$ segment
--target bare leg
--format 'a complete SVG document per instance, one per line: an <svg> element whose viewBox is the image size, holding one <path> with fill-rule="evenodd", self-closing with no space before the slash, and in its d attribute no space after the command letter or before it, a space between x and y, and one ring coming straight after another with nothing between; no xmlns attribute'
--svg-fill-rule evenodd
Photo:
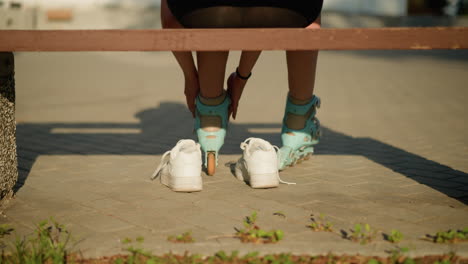
<svg viewBox="0 0 468 264"><path fill-rule="evenodd" d="M288 70L289 96L286 106L285 121L282 132L281 137L283 145L280 150L280 156L279 169L282 170L289 166L293 166L297 162L303 159L307 159L313 152L313 145L318 143L320 133L319 122L312 118L316 113L316 107L319 103L319 99L313 99L317 61L318 57L318 51L287 51L286 53ZM307 27L311 29L320 28L320 17L316 21Z"/></svg>
<svg viewBox="0 0 468 264"><path fill-rule="evenodd" d="M289 93L290 97L299 100L308 100L312 99L314 90L316 70L317 61L318 55L318 51L286 51L288 71Z"/></svg>
<svg viewBox="0 0 468 264"><path fill-rule="evenodd" d="M226 65L228 57L229 52L197 52L197 59L200 90L202 97L209 98L215 98L223 95L224 80L225 74Z"/></svg>
<svg viewBox="0 0 468 264"><path fill-rule="evenodd" d="M288 70L289 94L290 98L302 101L307 101L313 98L313 93L315 84L316 68L318 56L318 51L286 51ZM314 22L307 27L307 29L321 29L321 17L319 16Z"/></svg>
<svg viewBox="0 0 468 264"><path fill-rule="evenodd" d="M317 59L318 55L318 51L287 51L288 76L289 86L289 99L293 104L300 105L304 105L309 103L313 97ZM289 113L286 122L288 128L299 130L304 128L307 120L313 112L309 111L306 115L297 115Z"/></svg>
<svg viewBox="0 0 468 264"><path fill-rule="evenodd" d="M241 75L245 77L249 75L251 72L259 57L261 53L261 51L243 51L241 55L239 63L238 70Z"/></svg>
<svg viewBox="0 0 468 264"><path fill-rule="evenodd" d="M207 169L207 174L213 176L218 159L218 152L223 145L226 132L227 124L229 102L226 98L227 94L224 91L224 81L226 65L229 53L228 51L221 51L219 52L197 52L197 61L200 89L200 95L197 102L197 118L198 120L196 128L198 139L202 149L205 153L205 165Z"/></svg>

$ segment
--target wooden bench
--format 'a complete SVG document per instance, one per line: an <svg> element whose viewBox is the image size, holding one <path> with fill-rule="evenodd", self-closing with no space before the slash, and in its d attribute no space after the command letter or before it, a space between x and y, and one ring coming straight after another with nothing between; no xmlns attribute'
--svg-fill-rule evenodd
<svg viewBox="0 0 468 264"><path fill-rule="evenodd" d="M306 29L221 29L137 30L48 30L41 31L21 30L0 30L0 199L10 195L18 177L17 166L15 128L15 103L14 62L13 52L60 51L209 51L232 50L419 50L442 49L468 49L468 28L456 27L452 28L436 27L434 28L389 28L367 29L320 29L316 30Z"/></svg>
<svg viewBox="0 0 468 264"><path fill-rule="evenodd" d="M53 51L206 51L233 50L381 50L410 49L414 50L429 49L466 49L468 44L468 28L460 27L447 28L439 27L431 28L396 28L352 29L322 29L316 30L306 29L211 29L117 30L45 30L41 31L25 30L18 30L0 31L0 51L8 52Z"/></svg>

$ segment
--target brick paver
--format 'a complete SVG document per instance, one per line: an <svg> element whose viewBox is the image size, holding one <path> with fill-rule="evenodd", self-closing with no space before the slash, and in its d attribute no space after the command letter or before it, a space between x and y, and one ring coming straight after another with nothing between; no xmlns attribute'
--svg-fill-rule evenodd
<svg viewBox="0 0 468 264"><path fill-rule="evenodd" d="M157 253L190 251L196 253L210 253L220 250L309 253L358 253L382 255L393 246L379 237L371 244L364 246L342 239L338 234L314 233L305 228L312 214L325 213L338 232L347 232L357 223L367 223L384 233L399 228L406 236L403 245L409 246L415 255L453 251L468 256L468 245L436 245L419 239L424 235L451 228L462 228L468 225L467 151L468 147L466 115L468 53L464 51L424 51L416 52L321 52L316 92L324 101L318 115L324 126L323 139L312 159L281 173L281 179L298 183L268 190L254 190L234 178L228 164L240 157L239 143L248 137L261 137L278 145L287 85L283 52L268 52L262 56L241 102L238 119L230 124L229 136L223 149L217 173L214 177L204 176L204 190L199 193L174 193L157 181L151 182L149 178L164 152L169 149L181 138L192 138L192 120L183 103L182 80L177 66L169 53L39 53L17 54L17 129L20 177L16 197L7 204L0 223L12 223L20 234L28 234L38 221L52 216L67 225L79 242L77 246L87 257L121 252L120 238L142 236L146 238L145 247ZM241 227L242 218L255 210L259 212L259 225L267 229L272 228L285 230L285 240L275 245L243 245L237 239L221 237L233 234L235 227ZM197 242L189 245L175 245L166 241L167 236L188 231L192 231ZM272 214L279 211L284 212L286 219ZM233 61L228 69L234 69Z"/></svg>

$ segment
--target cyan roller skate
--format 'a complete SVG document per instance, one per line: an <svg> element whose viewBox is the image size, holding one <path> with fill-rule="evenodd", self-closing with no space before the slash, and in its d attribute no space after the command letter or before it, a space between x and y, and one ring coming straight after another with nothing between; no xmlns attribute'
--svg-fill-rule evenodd
<svg viewBox="0 0 468 264"><path fill-rule="evenodd" d="M195 128L198 138L198 140L205 155L205 160L204 164L207 169L207 174L211 176L214 175L218 160L218 153L221 147L223 146L228 122L228 109L231 102L230 98L226 95L225 99L221 104L213 106L207 105L202 103L199 97L197 97L196 104L196 109Z"/></svg>
<svg viewBox="0 0 468 264"><path fill-rule="evenodd" d="M286 108L284 117L281 137L283 145L280 150L280 155L279 170L284 170L286 167L295 165L299 161L306 159L314 152L313 146L319 142L320 132L320 125L319 120L315 117L316 113L316 109L320 107L320 98L315 96L310 102L304 105L299 105L293 104L289 98L287 100ZM292 129L288 127L288 118L304 119L304 124L301 129Z"/></svg>

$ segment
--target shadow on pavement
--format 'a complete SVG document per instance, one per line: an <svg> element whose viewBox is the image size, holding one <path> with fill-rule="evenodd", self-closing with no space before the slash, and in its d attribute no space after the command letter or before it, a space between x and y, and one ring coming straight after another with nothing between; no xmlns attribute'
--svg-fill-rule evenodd
<svg viewBox="0 0 468 264"><path fill-rule="evenodd" d="M163 102L159 107L147 109L136 114L141 123L21 123L17 125L18 158L20 177L15 189L16 192L23 186L36 159L41 155L160 155L174 146L179 139L186 138L195 138L193 132L193 120L183 104L171 102ZM466 173L406 151L402 149L371 138L355 138L322 126L323 136L321 142L316 149L316 155L361 155L383 166L467 204L468 200L468 193L453 190L443 184L449 179L456 177L468 177ZM220 154L241 154L239 143L249 137L259 137L269 141L273 144L280 145L279 133L281 125L277 123L270 123L266 124L254 123L241 124L231 123L229 129L229 135Z"/></svg>

